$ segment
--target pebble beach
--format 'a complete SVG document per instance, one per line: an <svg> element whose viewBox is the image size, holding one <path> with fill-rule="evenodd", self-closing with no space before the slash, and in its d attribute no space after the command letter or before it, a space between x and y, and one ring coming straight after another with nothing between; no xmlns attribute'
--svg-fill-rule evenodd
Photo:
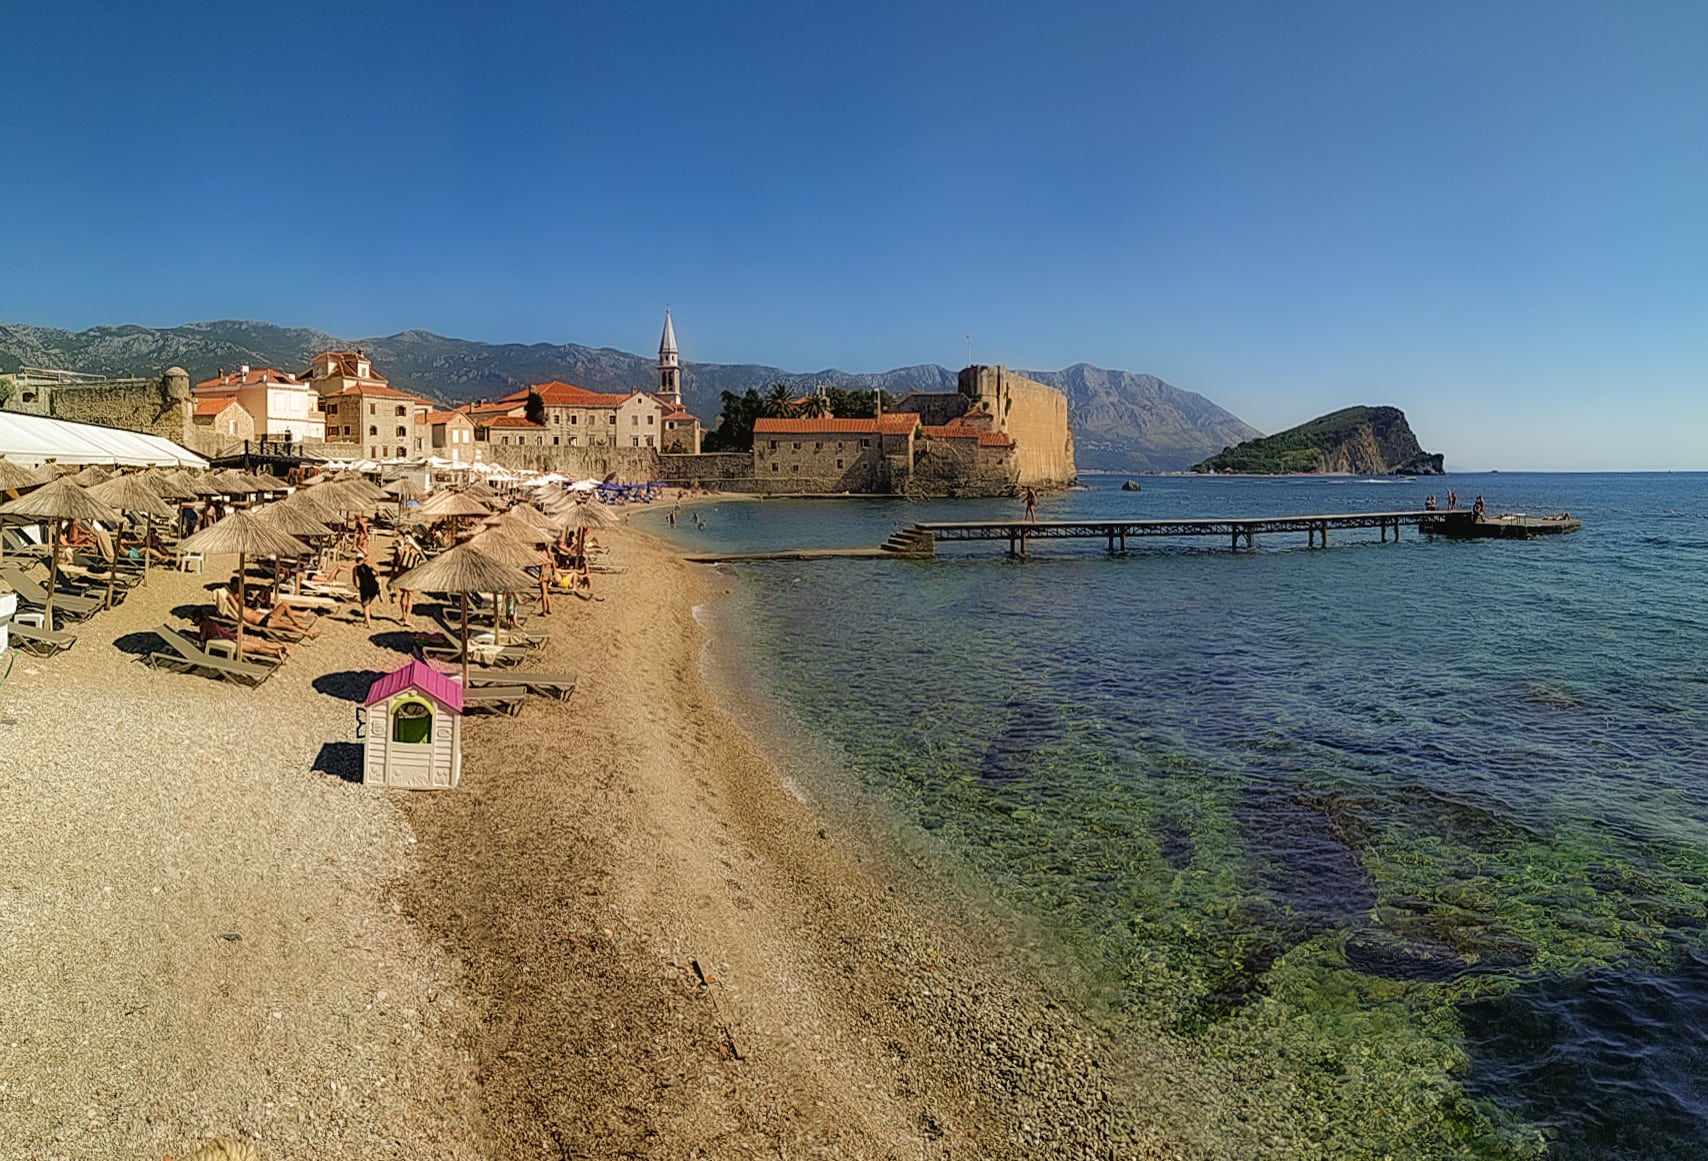
<svg viewBox="0 0 1708 1161"><path fill-rule="evenodd" d="M403 625L328 616L274 678L253 690L146 667L152 632L221 576L157 572L122 604L80 627L77 647L50 661L20 655L0 689L0 820L7 838L0 892L0 1157L43 1158L178 1157L217 1135L250 1140L264 1158L847 1157L1148 1157L1240 1155L1239 1127L1196 1139L1180 1125L1218 1123L1216 1087L1163 1045L1114 1045L1039 978L1006 960L1000 933L942 909L924 882L789 791L766 751L738 727L700 673L705 635L692 614L717 576L690 568L660 543L626 528L609 535L624 572L597 577L598 601L563 600L532 624L553 634L533 668L578 671L581 683L568 703L532 698L519 716L481 715L465 721L463 785L455 791L406 793L361 787L353 711L371 678L402 663Z"/></svg>

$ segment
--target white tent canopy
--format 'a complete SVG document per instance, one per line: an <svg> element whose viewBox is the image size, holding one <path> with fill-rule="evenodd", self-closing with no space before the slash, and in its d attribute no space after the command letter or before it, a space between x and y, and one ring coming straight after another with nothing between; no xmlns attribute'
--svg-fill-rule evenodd
<svg viewBox="0 0 1708 1161"><path fill-rule="evenodd" d="M165 438L131 431L15 412L0 410L0 455L14 462L34 466L46 463L184 467L202 469L208 467L208 460Z"/></svg>

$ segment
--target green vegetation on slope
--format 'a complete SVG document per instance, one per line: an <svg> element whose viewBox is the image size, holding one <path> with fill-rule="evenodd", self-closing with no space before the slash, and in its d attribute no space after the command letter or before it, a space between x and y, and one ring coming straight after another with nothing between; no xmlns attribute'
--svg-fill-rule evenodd
<svg viewBox="0 0 1708 1161"><path fill-rule="evenodd" d="M1280 433L1243 442L1197 464L1193 471L1274 474L1338 471L1385 473L1428 473L1441 471L1439 459L1421 450L1401 410L1393 407L1353 406L1325 415Z"/></svg>

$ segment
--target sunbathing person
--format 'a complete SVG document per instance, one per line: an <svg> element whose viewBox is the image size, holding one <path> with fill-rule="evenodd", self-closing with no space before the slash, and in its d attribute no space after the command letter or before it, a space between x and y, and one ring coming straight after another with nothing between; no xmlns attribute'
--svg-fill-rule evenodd
<svg viewBox="0 0 1708 1161"><path fill-rule="evenodd" d="M288 658L288 646L248 634L242 644L244 653L278 657L282 660ZM201 622L199 633L201 641L204 646L212 639L236 641L236 632L209 618L204 617Z"/></svg>
<svg viewBox="0 0 1708 1161"><path fill-rule="evenodd" d="M234 574L226 587L232 607L240 609L244 624L270 628L282 627L301 632L312 638L319 636L319 632L311 628L314 622L313 616L305 611L300 611L304 620L298 620L298 610L292 609L288 597L279 600L265 611L242 604L239 598L239 578Z"/></svg>

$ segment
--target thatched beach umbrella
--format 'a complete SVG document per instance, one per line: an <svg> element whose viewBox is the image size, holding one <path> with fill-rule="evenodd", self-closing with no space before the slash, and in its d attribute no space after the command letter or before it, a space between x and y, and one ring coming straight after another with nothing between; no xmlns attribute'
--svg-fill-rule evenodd
<svg viewBox="0 0 1708 1161"><path fill-rule="evenodd" d="M500 498L499 493L481 481L476 481L461 489L462 494L487 504L491 504Z"/></svg>
<svg viewBox="0 0 1708 1161"><path fill-rule="evenodd" d="M143 477L133 474L119 475L89 490L90 497L124 513L138 513L143 515L145 531L143 554L145 583L150 569L150 554L147 532L153 527L148 523L149 517L160 516L170 519L175 513ZM115 546L115 560L110 563L107 602L111 607L117 564Z"/></svg>
<svg viewBox="0 0 1708 1161"><path fill-rule="evenodd" d="M557 532L557 525L553 520L539 509L528 503L517 503L503 515L506 522L521 521L526 522L542 532L553 533Z"/></svg>
<svg viewBox="0 0 1708 1161"><path fill-rule="evenodd" d="M112 478L114 473L109 469L92 464L85 467L70 477L72 482L86 489L105 482Z"/></svg>
<svg viewBox="0 0 1708 1161"><path fill-rule="evenodd" d="M490 514L490 508L478 500L457 492L440 491L428 498L416 512L418 517L429 519L454 517L484 516Z"/></svg>
<svg viewBox="0 0 1708 1161"><path fill-rule="evenodd" d="M403 518L406 501L422 499L425 494L414 480L406 476L393 481L382 489L387 495L395 499L397 503L396 519L401 522Z"/></svg>
<svg viewBox="0 0 1708 1161"><path fill-rule="evenodd" d="M316 517L307 504L289 505L281 501L264 505L252 511L257 519L296 538L315 538L335 536L334 530ZM280 560L275 556L273 592L276 599L280 583Z"/></svg>
<svg viewBox="0 0 1708 1161"><path fill-rule="evenodd" d="M38 471L20 465L0 457L0 491L20 491L39 486L47 482L47 477Z"/></svg>
<svg viewBox="0 0 1708 1161"><path fill-rule="evenodd" d="M535 582L530 576L515 566L504 562L469 544L461 544L394 579L392 587L421 592L458 593L461 599L462 629L462 670L465 687L468 679L468 594L484 592L517 592L529 590Z"/></svg>
<svg viewBox="0 0 1708 1161"><path fill-rule="evenodd" d="M186 481L179 478L181 473L150 470L140 474L139 478L149 485L163 500L170 501L194 500L196 496L194 489L188 486Z"/></svg>
<svg viewBox="0 0 1708 1161"><path fill-rule="evenodd" d="M44 624L48 630L54 629L52 607L57 580L58 521L69 519L90 523L98 521L116 525L122 518L68 479L61 479L38 488L19 498L0 506L0 514L24 516L47 520L50 528L50 574Z"/></svg>
<svg viewBox="0 0 1708 1161"><path fill-rule="evenodd" d="M244 619L246 558L251 555L271 556L294 555L301 551L301 545L293 536L270 525L251 512L236 511L215 524L207 526L181 542L180 547L183 551L211 554L238 554L237 574L239 578L237 615L236 654L241 660Z"/></svg>

